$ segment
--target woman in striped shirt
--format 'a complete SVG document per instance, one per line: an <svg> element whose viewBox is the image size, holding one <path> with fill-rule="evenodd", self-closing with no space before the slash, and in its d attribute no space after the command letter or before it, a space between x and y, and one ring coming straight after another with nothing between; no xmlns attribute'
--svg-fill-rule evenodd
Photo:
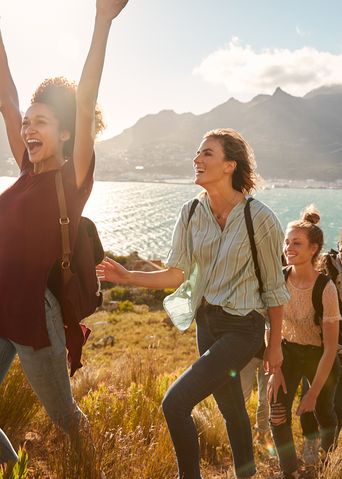
<svg viewBox="0 0 342 479"><path fill-rule="evenodd" d="M281 366L282 358L280 339L282 316L282 305L287 302L288 296L282 272L281 258L283 235L277 218L269 208L257 200L250 202L250 208L263 289L260 295L244 214L247 201L246 196L254 189L256 176L253 151L239 133L229 128L209 131L204 137L193 161L195 172L195 182L206 191L200 195L198 204L190 219L190 212L193 200L183 206L175 227L166 269L154 272L128 271L110 259L106 259L97 270L100 278L108 281L152 288L179 287L183 284L192 284L190 304L196 316L198 347L201 357L181 375L168 391L163 401L163 409L174 445L178 461L179 479L200 479L199 450L197 433L191 414L195 405L212 393L225 420L233 454L236 478L248 478L255 474L251 429L242 393L239 372L261 348L264 334L264 317L266 309L271 323L270 341L265 353L265 362L268 370L274 372Z"/></svg>

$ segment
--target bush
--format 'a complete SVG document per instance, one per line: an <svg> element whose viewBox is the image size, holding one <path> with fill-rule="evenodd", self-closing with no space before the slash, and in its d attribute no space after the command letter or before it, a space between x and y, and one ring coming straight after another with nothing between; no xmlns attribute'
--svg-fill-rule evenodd
<svg viewBox="0 0 342 479"><path fill-rule="evenodd" d="M134 306L133 302L129 300L124 300L126 301L119 301L118 306L119 313L120 312L127 312L132 311L134 310Z"/></svg>
<svg viewBox="0 0 342 479"><path fill-rule="evenodd" d="M112 301L121 301L129 299L132 299L132 294L131 289L119 286L116 286L110 289L110 297Z"/></svg>

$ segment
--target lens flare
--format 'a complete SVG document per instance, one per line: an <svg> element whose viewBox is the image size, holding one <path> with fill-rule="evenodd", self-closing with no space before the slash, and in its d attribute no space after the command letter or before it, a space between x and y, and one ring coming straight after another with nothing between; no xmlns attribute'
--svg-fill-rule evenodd
<svg viewBox="0 0 342 479"><path fill-rule="evenodd" d="M271 442L267 442L266 444L266 448L268 452L271 456L276 456L276 451L273 444Z"/></svg>

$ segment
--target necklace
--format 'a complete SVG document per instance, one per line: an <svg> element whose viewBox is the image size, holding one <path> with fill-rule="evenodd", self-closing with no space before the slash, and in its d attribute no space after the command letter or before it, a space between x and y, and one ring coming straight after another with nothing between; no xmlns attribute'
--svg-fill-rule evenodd
<svg viewBox="0 0 342 479"><path fill-rule="evenodd" d="M238 191L236 191L233 197L231 202L229 202L229 206L225 208L222 212L218 213L216 213L213 211L215 218L218 220L226 219L232 209L236 204L235 202Z"/></svg>

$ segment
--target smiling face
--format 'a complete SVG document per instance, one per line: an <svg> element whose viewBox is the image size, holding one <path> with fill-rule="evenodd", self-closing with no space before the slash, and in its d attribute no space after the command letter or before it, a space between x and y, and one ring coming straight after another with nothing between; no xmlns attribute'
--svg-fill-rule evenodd
<svg viewBox="0 0 342 479"><path fill-rule="evenodd" d="M311 264L314 256L318 248L318 244L310 244L308 236L304 230L299 228L294 228L286 230L284 245L284 255L285 255L287 264L296 266L298 265Z"/></svg>
<svg viewBox="0 0 342 479"><path fill-rule="evenodd" d="M228 178L232 176L236 165L236 161L227 161L225 157L223 148L219 140L214 138L209 137L202 141L195 157L193 161L195 173L195 183L205 188L208 186L217 184L221 182L226 182Z"/></svg>
<svg viewBox="0 0 342 479"><path fill-rule="evenodd" d="M70 136L67 131L61 131L59 121L50 107L43 103L33 103L27 111L23 119L22 124L21 135L29 154L29 160L34 164L38 164L42 162L51 162L51 164L60 163L63 159L63 147L64 143Z"/></svg>

